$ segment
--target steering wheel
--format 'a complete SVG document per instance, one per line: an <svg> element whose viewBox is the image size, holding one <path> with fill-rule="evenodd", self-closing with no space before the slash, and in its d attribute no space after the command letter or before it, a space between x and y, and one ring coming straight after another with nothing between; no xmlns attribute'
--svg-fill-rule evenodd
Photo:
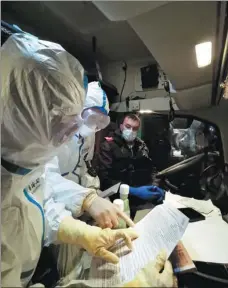
<svg viewBox="0 0 228 288"><path fill-rule="evenodd" d="M157 178L161 178L169 176L174 174L180 171L188 168L199 162L205 157L205 153L201 153L197 155L196 155L184 160L161 171L157 174L156 175Z"/></svg>

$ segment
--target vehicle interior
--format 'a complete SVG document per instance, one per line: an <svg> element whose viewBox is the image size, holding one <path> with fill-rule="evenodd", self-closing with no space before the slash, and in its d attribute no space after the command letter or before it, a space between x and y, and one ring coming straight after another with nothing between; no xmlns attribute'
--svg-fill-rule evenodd
<svg viewBox="0 0 228 288"><path fill-rule="evenodd" d="M225 195L224 181L228 155L228 145L225 108L228 101L223 97L228 65L227 54L227 3L212 1L173 2L163 1L117 1L77 1L67 2L37 1L33 2L25 1L2 1L2 44L10 34L23 31L43 39L59 43L80 61L87 71L89 82L99 80L108 97L110 104L110 115L112 122L107 128L96 135L95 164L101 141L118 127L121 117L127 113L134 112L139 114L142 122L140 136L149 147L150 155L159 171L158 176L165 187L183 195L199 198L210 197L216 202ZM194 46L202 42L211 42L211 60L207 66L199 67ZM191 138L189 134L193 121L201 121L201 127ZM180 147L184 141L190 142L190 138L195 141L195 148Z"/></svg>
<svg viewBox="0 0 228 288"><path fill-rule="evenodd" d="M151 158L158 171L156 179L161 187L175 194L200 199L211 199L216 206L220 208L224 216L228 214L228 139L227 118L228 98L226 90L228 67L228 2L206 1L71 1L1 1L2 19L1 25L2 45L9 35L22 31L32 34L42 39L52 41L60 44L81 62L88 74L89 82L99 80L110 101L110 126L96 134L96 141L94 162L96 167L96 156L99 152L100 143L117 129L123 116L131 112L138 114L141 120L141 128L138 135L148 146ZM201 67L197 64L195 45L206 42L211 44L211 60L209 64ZM225 287L224 284L212 282L212 287Z"/></svg>
<svg viewBox="0 0 228 288"><path fill-rule="evenodd" d="M206 2L202 1L193 2L143 1L130 1L126 2L104 1L37 1L33 2L25 1L2 1L2 20L10 24L17 25L20 29L43 39L59 43L70 53L80 60L92 79L98 74L102 74L102 79L107 85L109 89L109 103L124 102L139 98L144 100L139 109L145 109L154 104L152 98L164 98L164 77L170 81L176 93L173 94L173 103L180 109L191 109L207 107L218 103L215 94L219 87L218 82L223 82L225 75L218 70L224 68L226 59L221 60L225 50L226 12L227 7L226 3L213 1ZM202 68L198 68L194 49L196 44L210 40L212 44L212 54L213 63ZM137 78L139 70L150 65L150 71L143 69L143 90ZM151 110L166 110L164 105L159 109ZM156 74L159 74L158 84L156 78ZM152 83L147 83L150 76ZM122 104L117 111L121 110ZM157 71L156 65L160 67ZM117 110L114 105L113 110Z"/></svg>
<svg viewBox="0 0 228 288"><path fill-rule="evenodd" d="M199 121L199 126L196 133L192 127L192 124L195 120L191 117L176 117L173 121L169 122L167 118L162 117L163 126L156 131L157 123L157 118L161 121L161 116L157 115L157 117L150 117L149 122L155 122L152 137L148 137L148 128L144 126L145 141L150 148L151 153L151 157L155 161L160 172L157 175L169 189L175 193L189 197L193 197L197 199L203 199L208 198L216 200L218 195L214 192L219 190L222 183L221 177L224 165L222 145L219 129L212 124ZM196 135L194 140L190 137L191 132Z"/></svg>

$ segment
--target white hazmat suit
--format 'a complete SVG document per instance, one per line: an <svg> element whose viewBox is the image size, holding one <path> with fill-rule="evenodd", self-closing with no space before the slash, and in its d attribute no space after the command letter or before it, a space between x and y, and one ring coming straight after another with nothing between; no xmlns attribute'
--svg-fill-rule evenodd
<svg viewBox="0 0 228 288"><path fill-rule="evenodd" d="M79 115L82 109L85 95L83 83L84 72L81 64L58 44L42 41L35 37L25 34L15 34L8 39L2 47L1 56L1 90L3 113L1 126L2 146L2 160L7 162L2 169L2 219L1 223L3 236L2 247L2 285L14 287L27 284L33 275L43 245L57 241L58 226L61 220L72 213L66 210L64 204L54 201L55 194L44 204L44 193L45 177L43 164L57 152L54 143L58 141L61 142L61 137L55 138L55 130L60 132L64 119L73 115ZM76 121L72 121L70 126L66 125L65 131L75 132L75 128L67 129L77 125ZM47 212L50 217L44 217ZM85 188L84 193L89 193Z"/></svg>
<svg viewBox="0 0 228 288"><path fill-rule="evenodd" d="M87 165L89 165L93 158L94 153L95 137L95 130L89 133L83 137L80 136L79 132L65 145L61 147L60 151L58 155L59 162L59 166L61 173L65 178L73 181L87 188L100 189L100 183L99 178L95 175L90 175L93 173L89 173ZM109 108L107 96L100 86L98 82L92 82L88 84L88 89L84 106L84 109L90 108L95 108L102 112L104 115L102 123L97 123L98 126L97 129L104 129L109 123L109 119L110 118L106 119L109 112Z"/></svg>
<svg viewBox="0 0 228 288"><path fill-rule="evenodd" d="M3 287L23 287L27 286L34 272L43 246L47 246L52 243L64 243L78 245L97 255L101 253L113 257L105 251L113 244L114 239L124 238L129 232L116 232L89 226L71 217L73 209L76 214L80 214L83 209L89 208L96 199L93 190L82 187L56 174L57 160L56 156L62 144L72 137L83 124L84 119L81 115L85 101L84 72L83 68L79 62L58 44L42 41L33 36L22 33L13 35L3 44L1 52L1 102L3 114L1 124L2 151L1 188L2 213L1 226L2 236L1 253L1 278ZM95 247L95 243L99 245L98 238L102 239L104 233L108 234L110 240L101 251ZM61 196L62 190L55 187L59 185L65 186L64 192L68 201L63 202ZM93 247L88 245L90 231L93 231L94 241ZM75 198L75 185L80 188ZM49 159L53 160L45 165ZM50 176L55 174L55 178Z"/></svg>
<svg viewBox="0 0 228 288"><path fill-rule="evenodd" d="M84 138L80 138L78 132L68 143L61 148L58 157L59 161L59 165L62 176L79 184L87 188L92 188L99 189L100 185L99 179L96 175L92 175L88 174L88 170L86 162L90 163L93 158L95 139L95 135L91 135Z"/></svg>
<svg viewBox="0 0 228 288"><path fill-rule="evenodd" d="M71 202L74 194L77 199L81 189L77 189L78 185L74 187L69 187L72 190L65 194L65 190L68 188L65 184L64 178L61 179L60 174L67 179L70 180L87 188L92 188L96 190L100 188L99 178L95 175L90 175L86 163L92 162L95 142L95 131L90 130L87 136L81 137L78 131L73 138L59 149L58 158L46 165L49 177L45 179L49 182L52 189L56 189L58 190L54 193L60 196L59 201L66 203L71 211L73 216L77 219L81 210L73 206ZM56 255L58 266L59 276L65 278L61 283L67 282L73 279L79 279L84 276L84 257L83 250L71 245L60 245L53 251ZM109 109L108 100L106 95L100 86L98 82L92 82L88 84L88 90L86 96L86 100L84 105L84 109L90 108L97 108L103 115L108 117ZM99 126L99 122L97 129L103 129L109 122L109 118L104 120ZM60 195L59 190L63 192Z"/></svg>

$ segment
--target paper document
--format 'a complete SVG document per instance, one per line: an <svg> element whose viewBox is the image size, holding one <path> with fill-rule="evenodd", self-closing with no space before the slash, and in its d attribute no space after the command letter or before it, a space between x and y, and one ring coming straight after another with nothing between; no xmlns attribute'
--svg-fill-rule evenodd
<svg viewBox="0 0 228 288"><path fill-rule="evenodd" d="M188 228L183 236L182 241L192 260L197 261L211 262L224 264L228 264L228 224L219 217L210 217L206 219L207 220L191 223L189 223Z"/></svg>
<svg viewBox="0 0 228 288"><path fill-rule="evenodd" d="M118 265L109 264L102 260L95 258L93 259L92 264L90 278L95 280L94 284L97 286L107 287L111 285L116 285L120 283L131 281L136 275L149 261L154 260L161 249L165 249L169 258L171 253L183 235L188 224L188 218L175 208L167 203L156 207L139 222L135 225L135 230L139 233L140 237L133 242L133 251L131 251L124 245L122 241L111 250L114 252L120 257L120 261Z"/></svg>
<svg viewBox="0 0 228 288"><path fill-rule="evenodd" d="M98 194L100 197L105 198L106 198L117 193L119 189L121 183L120 182L115 185L109 188L104 191L99 191Z"/></svg>
<svg viewBox="0 0 228 288"><path fill-rule="evenodd" d="M216 208L213 204L211 200L199 200L192 198L183 198L178 201L179 202L187 207L189 207L199 212L199 213L208 214L212 212L212 211L216 209Z"/></svg>
<svg viewBox="0 0 228 288"><path fill-rule="evenodd" d="M183 208L188 207L193 209L204 215L206 217L210 217L219 216L221 215L221 211L213 204L211 200L198 200L193 198L185 197L181 196L177 194L173 194L170 192L166 192L165 199L164 203L168 203L173 205L174 207L179 208Z"/></svg>
<svg viewBox="0 0 228 288"><path fill-rule="evenodd" d="M134 219L134 223L137 223L143 219L147 214L151 212L151 209L142 209L144 210L139 210L137 211Z"/></svg>
<svg viewBox="0 0 228 288"><path fill-rule="evenodd" d="M186 206L180 203L179 200L183 199L183 197L177 194L172 194L172 193L168 191L168 192L165 193L165 196L164 203L171 204L173 207L178 208L182 208L186 207Z"/></svg>

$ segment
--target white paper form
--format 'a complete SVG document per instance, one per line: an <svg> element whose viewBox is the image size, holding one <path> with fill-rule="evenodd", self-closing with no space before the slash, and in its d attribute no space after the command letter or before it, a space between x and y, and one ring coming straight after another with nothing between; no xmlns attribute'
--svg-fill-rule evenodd
<svg viewBox="0 0 228 288"><path fill-rule="evenodd" d="M165 249L167 253L167 256L169 256L183 235L188 224L188 218L174 207L168 204L164 204L156 207L139 222L135 225L135 230L139 233L140 237L133 242L133 251L129 251L127 247L121 242L111 251L115 252L120 257L120 261L118 265L107 264L105 261L96 259L96 257L92 263L91 272L91 279L100 279L101 282L96 283L103 287L107 287L111 285L116 285L123 282L131 281L136 275L149 261L154 260L161 249Z"/></svg>
<svg viewBox="0 0 228 288"><path fill-rule="evenodd" d="M190 256L194 261L214 262L215 263L228 264L228 224L220 217L209 217L205 220L192 223L189 223L188 228L183 236L182 241Z"/></svg>
<svg viewBox="0 0 228 288"><path fill-rule="evenodd" d="M126 282L132 280L135 276L147 263L155 258L161 249L165 249L167 253L167 256L169 256L179 241L182 237L188 224L188 218L175 208L167 204L163 204L156 207L139 222L136 226L136 230L140 236L137 240L134 241L133 248L134 248L133 252L121 257L120 260L120 271L121 281Z"/></svg>
<svg viewBox="0 0 228 288"><path fill-rule="evenodd" d="M221 213L219 209L215 206L213 204L211 200L199 200L192 198L186 198L184 197L181 199L177 201L179 202L187 207L189 207L207 216L209 216L213 214L213 216L218 215L218 216L222 214ZM212 213L213 212L215 213Z"/></svg>
<svg viewBox="0 0 228 288"><path fill-rule="evenodd" d="M118 183L109 188L104 191L99 191L98 194L100 197L105 198L106 198L113 195L117 193L120 187L121 183L121 182Z"/></svg>

